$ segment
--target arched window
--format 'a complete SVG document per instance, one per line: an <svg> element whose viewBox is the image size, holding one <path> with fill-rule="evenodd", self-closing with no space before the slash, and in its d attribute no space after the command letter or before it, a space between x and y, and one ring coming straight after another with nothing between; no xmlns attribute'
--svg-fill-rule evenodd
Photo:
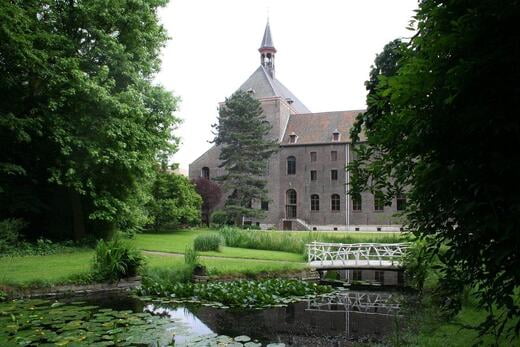
<svg viewBox="0 0 520 347"><path fill-rule="evenodd" d="M311 211L319 211L319 196L320 195L315 194L311 195Z"/></svg>
<svg viewBox="0 0 520 347"><path fill-rule="evenodd" d="M210 169L207 167L203 167L201 170L201 177L205 178L206 179L210 179Z"/></svg>
<svg viewBox="0 0 520 347"><path fill-rule="evenodd" d="M293 156L289 156L287 159L287 174L290 175L295 175L296 173L296 158Z"/></svg>
<svg viewBox="0 0 520 347"><path fill-rule="evenodd" d="M333 194L331 197L331 210L334 211L340 211L340 196L337 194Z"/></svg>
<svg viewBox="0 0 520 347"><path fill-rule="evenodd" d="M297 194L295 190L291 189L286 192L286 218L296 218L297 214Z"/></svg>
<svg viewBox="0 0 520 347"><path fill-rule="evenodd" d="M374 193L374 210L377 211L384 211L384 196L382 192L380 191L378 191Z"/></svg>

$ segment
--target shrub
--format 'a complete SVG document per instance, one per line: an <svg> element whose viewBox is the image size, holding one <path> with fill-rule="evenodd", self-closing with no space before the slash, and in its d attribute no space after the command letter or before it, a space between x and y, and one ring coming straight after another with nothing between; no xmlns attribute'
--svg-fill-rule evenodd
<svg viewBox="0 0 520 347"><path fill-rule="evenodd" d="M20 234L21 230L27 226L27 223L21 219L16 219L11 219L0 220L0 253L3 253L9 251L9 249L16 246L20 238Z"/></svg>
<svg viewBox="0 0 520 347"><path fill-rule="evenodd" d="M219 227L232 224L231 218L230 217L226 212L221 210L216 210L218 211L213 212L211 216L211 222Z"/></svg>
<svg viewBox="0 0 520 347"><path fill-rule="evenodd" d="M224 244L224 239L221 234L217 233L212 233L208 234L198 235L194 240L194 250L199 251L220 251L220 247Z"/></svg>
<svg viewBox="0 0 520 347"><path fill-rule="evenodd" d="M96 246L92 269L95 277L98 280L105 280L114 281L119 279L136 275L138 270L144 264L144 259L141 253L137 249L130 245L127 241L123 239L120 233L116 233L113 239L109 241L100 240Z"/></svg>

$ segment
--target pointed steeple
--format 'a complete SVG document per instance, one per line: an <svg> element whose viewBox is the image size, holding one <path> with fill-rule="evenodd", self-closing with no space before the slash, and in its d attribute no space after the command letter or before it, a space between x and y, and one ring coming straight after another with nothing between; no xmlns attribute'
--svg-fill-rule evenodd
<svg viewBox="0 0 520 347"><path fill-rule="evenodd" d="M264 34L259 51L261 55L261 64L267 71L272 78L274 78L275 69L274 62L274 58L276 50L272 41L272 37L270 29L269 21L268 19L265 29Z"/></svg>
<svg viewBox="0 0 520 347"><path fill-rule="evenodd" d="M269 20L268 20L265 28L264 35L262 40L260 49L259 50L266 48L269 48L274 49L274 46L272 41L272 37L270 29Z"/></svg>

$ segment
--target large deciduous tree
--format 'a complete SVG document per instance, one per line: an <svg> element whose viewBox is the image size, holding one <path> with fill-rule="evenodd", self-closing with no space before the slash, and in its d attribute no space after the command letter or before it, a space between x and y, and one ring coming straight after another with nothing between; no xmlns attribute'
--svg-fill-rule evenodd
<svg viewBox="0 0 520 347"><path fill-rule="evenodd" d="M204 177L200 177L194 180L195 188L197 192L202 198L202 205L201 207L203 220L208 226L210 222L210 215L214 208L218 205L221 200L222 196L222 191L219 185L211 180Z"/></svg>
<svg viewBox="0 0 520 347"><path fill-rule="evenodd" d="M356 133L363 129L369 144L352 167L358 174L357 191L370 182L387 187L387 198L408 186L409 201L407 214L410 230L429 241L433 252L439 254L443 265L443 276L451 288L459 288L465 284L472 286L478 294L481 303L489 312L488 320L481 326L485 330L495 326L500 333L506 321L516 320L516 333L520 330L518 294L520 283L520 161L517 150L520 146L520 122L518 118L520 88L519 83L520 36L516 34L520 12L520 1L450 0L423 0L415 17L417 31L397 62L398 68L386 75L379 76L367 99L368 109L360 118Z"/></svg>
<svg viewBox="0 0 520 347"><path fill-rule="evenodd" d="M225 174L217 179L222 182L223 190L229 194L225 206L225 210L238 226L242 223L242 217L262 217L263 210L250 208L252 201L268 200L266 186L267 182L264 176L267 168L268 160L277 149L277 141L267 138L272 125L265 119L260 102L246 92L239 90L226 100L219 110L218 123L213 126L216 131L215 144L221 147L220 159L222 167L226 170Z"/></svg>
<svg viewBox="0 0 520 347"><path fill-rule="evenodd" d="M147 182L152 180L158 155L168 155L176 149L177 141L170 132L179 120L173 116L177 100L161 87L153 84L152 80L159 67L159 52L167 38L164 28L158 23L157 8L166 4L165 0L104 1L100 0L14 0L0 2L0 144L0 218L22 217L31 222L32 230L49 234L57 229L73 230L77 239L90 230L103 230L105 234L117 226L135 230L145 222L142 206L149 197Z"/></svg>

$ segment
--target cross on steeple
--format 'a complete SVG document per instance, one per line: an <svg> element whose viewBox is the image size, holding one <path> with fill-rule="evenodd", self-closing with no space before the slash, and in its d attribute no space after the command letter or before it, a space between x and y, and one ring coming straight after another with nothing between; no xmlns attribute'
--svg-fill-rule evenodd
<svg viewBox="0 0 520 347"><path fill-rule="evenodd" d="M263 38L259 50L261 57L261 64L267 71L272 78L274 78L275 70L274 59L276 51L272 41L272 37L270 29L269 21L268 19L265 29Z"/></svg>

